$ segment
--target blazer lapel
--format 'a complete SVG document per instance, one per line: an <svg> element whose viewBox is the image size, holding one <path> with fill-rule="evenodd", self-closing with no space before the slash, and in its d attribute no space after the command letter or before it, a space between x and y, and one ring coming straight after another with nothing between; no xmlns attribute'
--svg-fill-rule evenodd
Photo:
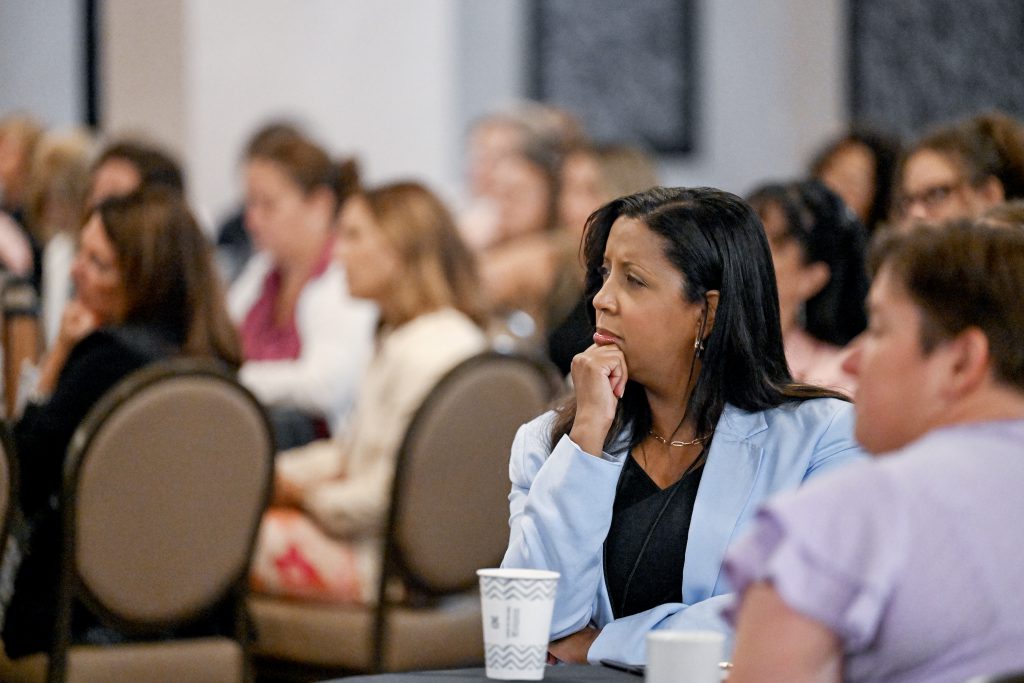
<svg viewBox="0 0 1024 683"><path fill-rule="evenodd" d="M751 440L752 436L768 428L762 412L751 413L726 405L717 427L701 480L692 515L685 556L683 579L683 600L685 604L694 604L712 596L719 579L725 553L732 539L741 515L747 506L756 480L763 452L760 442Z"/></svg>

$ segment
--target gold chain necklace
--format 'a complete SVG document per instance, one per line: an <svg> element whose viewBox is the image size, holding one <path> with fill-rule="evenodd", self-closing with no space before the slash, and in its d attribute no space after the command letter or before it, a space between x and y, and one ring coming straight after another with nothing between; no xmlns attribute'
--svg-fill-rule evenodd
<svg viewBox="0 0 1024 683"><path fill-rule="evenodd" d="M651 429L649 433L654 439L670 447L684 447L703 443L707 440L707 436L701 436L689 441L670 441L659 435Z"/></svg>

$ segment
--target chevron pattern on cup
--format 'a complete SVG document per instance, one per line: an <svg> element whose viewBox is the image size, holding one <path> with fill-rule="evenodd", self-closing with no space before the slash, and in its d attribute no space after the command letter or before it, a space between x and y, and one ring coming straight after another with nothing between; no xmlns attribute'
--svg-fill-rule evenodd
<svg viewBox="0 0 1024 683"><path fill-rule="evenodd" d="M506 670L521 671L543 669L547 660L547 648L545 643L544 645L521 646L515 645L486 645L486 660L488 668Z"/></svg>
<svg viewBox="0 0 1024 683"><path fill-rule="evenodd" d="M557 585L557 580L534 580L489 578L481 582L484 597L488 599L498 599L532 601L541 601L553 599Z"/></svg>

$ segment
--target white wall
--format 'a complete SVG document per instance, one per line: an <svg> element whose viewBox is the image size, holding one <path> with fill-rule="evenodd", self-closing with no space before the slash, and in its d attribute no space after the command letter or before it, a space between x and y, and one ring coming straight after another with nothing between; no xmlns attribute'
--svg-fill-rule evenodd
<svg viewBox="0 0 1024 683"><path fill-rule="evenodd" d="M521 97L528 90L525 53L529 28L524 0L166 0L159 3L105 0L103 106L107 132L145 131L180 155L187 167L193 201L207 218L220 217L239 197L237 157L252 129L273 117L291 117L306 125L334 153L359 153L371 183L411 174L425 179L454 199L462 177L461 148L466 123L479 115ZM842 126L845 79L845 3L840 0L706 0L698 2L700 91L697 151L690 156L662 159L663 181L672 184L709 184L744 193L761 180L799 175L813 149ZM79 4L74 0L0 0L0 113L21 105L54 124L78 120L81 100Z"/></svg>
<svg viewBox="0 0 1024 683"><path fill-rule="evenodd" d="M757 0L715 0L699 3L699 52L701 59L698 149L691 157L662 160L663 183L685 185L709 185L743 194L765 179L787 179L802 173L811 154L828 137L838 132L844 123L845 57L845 3L835 0L786 0L780 3Z"/></svg>
<svg viewBox="0 0 1024 683"><path fill-rule="evenodd" d="M0 115L17 110L29 111L49 125L65 126L79 123L84 116L84 48L81 38L84 28L80 2L76 0L0 0Z"/></svg>
<svg viewBox="0 0 1024 683"><path fill-rule="evenodd" d="M187 124L186 153L194 198L201 206L216 213L223 212L238 194L237 159L245 140L257 126L274 117L287 117L305 124L333 153L358 154L371 182L399 176L421 176L446 187L453 185L452 169L458 149L455 109L455 4L450 0L302 0L241 0L213 2L185 0Z"/></svg>
<svg viewBox="0 0 1024 683"><path fill-rule="evenodd" d="M188 75L185 71L183 8L179 1L141 2L134 0L104 0L102 7L100 51L101 75L101 92L100 111L104 132L110 135L137 135L165 146L179 157L183 157L187 149L186 120L188 101L185 89Z"/></svg>

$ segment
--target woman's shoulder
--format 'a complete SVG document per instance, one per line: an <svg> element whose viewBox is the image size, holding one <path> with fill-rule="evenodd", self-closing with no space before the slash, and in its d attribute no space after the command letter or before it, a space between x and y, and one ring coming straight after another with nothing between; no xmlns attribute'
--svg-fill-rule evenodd
<svg viewBox="0 0 1024 683"><path fill-rule="evenodd" d="M803 430L810 428L826 429L837 424L847 424L851 426L854 418L854 410L851 402L837 398L827 397L790 401L774 408L764 411L766 421L769 426L786 427Z"/></svg>
<svg viewBox="0 0 1024 683"><path fill-rule="evenodd" d="M541 467L551 454L554 446L551 437L551 431L557 417L556 411L550 410L521 425L515 436L511 450L510 471L514 482L523 485L532 480Z"/></svg>
<svg viewBox="0 0 1024 683"><path fill-rule="evenodd" d="M754 433L764 430L793 430L805 432L809 429L825 429L836 423L852 423L854 415L852 403L836 398L825 397L788 401L778 406L757 411L748 411L726 403L720 422L727 430L741 435Z"/></svg>
<svg viewBox="0 0 1024 683"><path fill-rule="evenodd" d="M257 252L249 258L238 277L231 284L227 293L227 301L229 313L233 319L237 321L243 319L258 298L264 282L273 265L271 257L265 252Z"/></svg>
<svg viewBox="0 0 1024 683"><path fill-rule="evenodd" d="M299 296L295 315L301 326L334 326L344 318L350 325L356 315L369 331L376 320L377 307L368 300L355 298L349 295L344 271L340 264L332 261L322 273L306 282Z"/></svg>
<svg viewBox="0 0 1024 683"><path fill-rule="evenodd" d="M431 344L446 344L453 340L468 340L479 343L482 349L485 339L484 333L470 318L457 309L447 307L422 314L395 329L390 335L395 338Z"/></svg>
<svg viewBox="0 0 1024 683"><path fill-rule="evenodd" d="M459 311L452 309L442 309L421 315L393 329L383 331L379 341L378 356L381 362L387 365L399 367L403 371L413 373L434 368L438 364L446 369L486 349L486 338L482 330Z"/></svg>

